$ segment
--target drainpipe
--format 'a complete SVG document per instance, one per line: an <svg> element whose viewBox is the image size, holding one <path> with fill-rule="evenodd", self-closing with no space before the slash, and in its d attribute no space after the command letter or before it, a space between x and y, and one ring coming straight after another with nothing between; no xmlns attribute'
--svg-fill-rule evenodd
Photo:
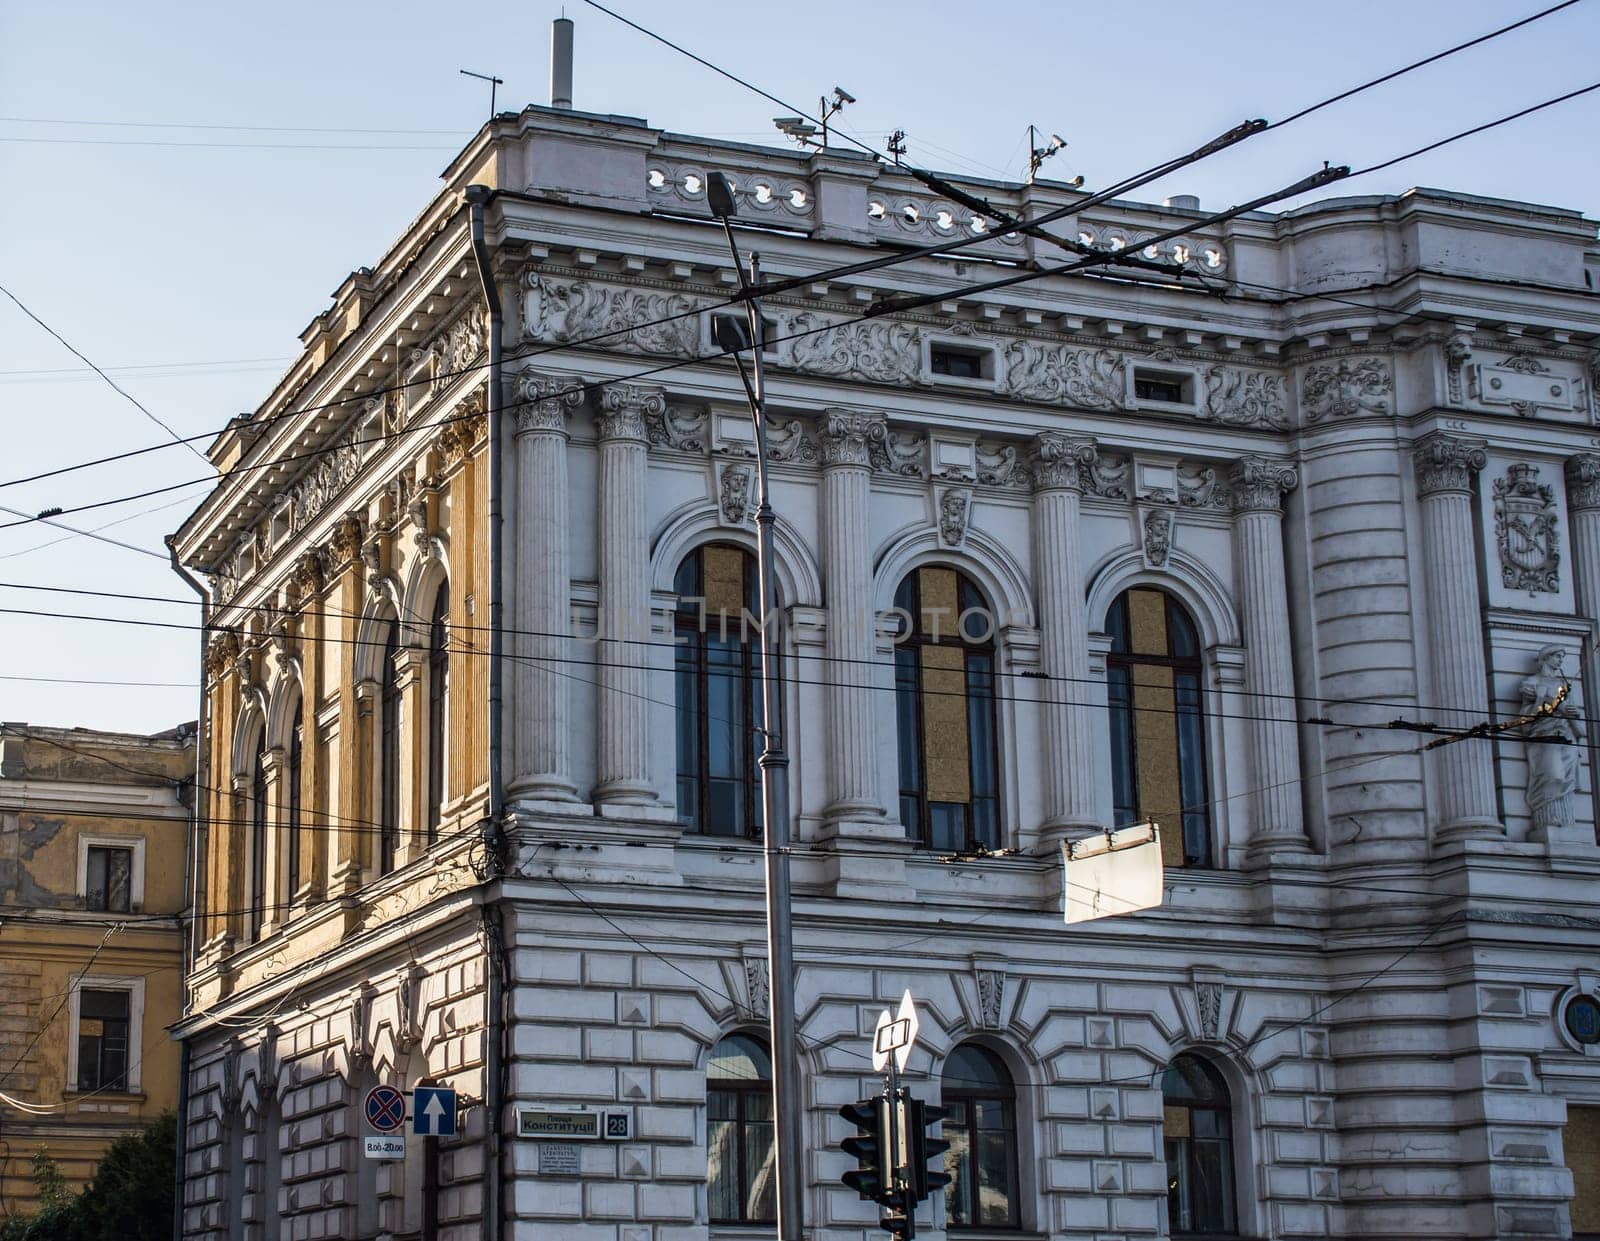
<svg viewBox="0 0 1600 1241"><path fill-rule="evenodd" d="M180 927L180 994L183 1011L188 1009L187 976L196 934L198 909L197 892L198 870L196 855L209 782L207 766L209 758L206 726L208 699L205 689L204 670L210 611L210 598L206 588L180 563L173 536L166 539L171 569L198 594L201 602L199 643L201 659L200 689L195 732L196 758L190 813L190 831L185 850L184 891L190 914L188 930ZM180 1055L176 1135L176 1161L173 1215L173 1237L180 1240L184 1236L183 1223L191 1046L188 1037L180 1040Z"/></svg>
<svg viewBox="0 0 1600 1241"><path fill-rule="evenodd" d="M488 839L489 879L498 880L498 848L504 809L502 769L502 471L502 349L503 311L484 230L484 210L494 193L485 185L470 185L464 193L469 209L471 243L484 293L488 317L487 464L489 476L488 523L489 650L487 743L489 771ZM503 1221L502 1137L505 1101L503 1044L505 1036L505 997L504 974L507 964L498 897L486 897L484 920L485 934L492 938L488 952L485 1069L485 1210L483 1235L486 1241L500 1241Z"/></svg>

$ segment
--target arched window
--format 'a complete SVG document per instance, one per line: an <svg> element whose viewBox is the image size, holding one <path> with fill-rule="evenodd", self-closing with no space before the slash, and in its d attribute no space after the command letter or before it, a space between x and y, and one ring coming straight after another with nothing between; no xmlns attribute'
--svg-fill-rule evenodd
<svg viewBox="0 0 1600 1241"><path fill-rule="evenodd" d="M1197 1055L1181 1054L1166 1069L1162 1078L1164 1155L1167 1169L1169 1230L1172 1236L1232 1235L1236 1229L1236 1219L1230 1096L1225 1083L1215 1068Z"/></svg>
<svg viewBox="0 0 1600 1241"><path fill-rule="evenodd" d="M908 575L896 591L895 605L908 627L899 637L895 655L900 815L909 835L930 848L959 852L999 848L1000 808L996 742L994 617L983 596L971 579L951 568L928 565Z"/></svg>
<svg viewBox="0 0 1600 1241"><path fill-rule="evenodd" d="M758 759L763 743L759 729L762 713L760 632L743 618L759 614L759 580L755 558L741 548L709 544L687 555L676 574L675 648L677 772L677 810L693 830L719 836L758 838L763 830Z"/></svg>
<svg viewBox="0 0 1600 1241"><path fill-rule="evenodd" d="M1167 866L1212 866L1202 700L1203 666L1199 637L1192 619L1177 600L1158 588L1135 587L1120 594L1106 616L1112 646L1106 662L1115 824L1121 826L1149 819L1163 827L1162 848Z"/></svg>
<svg viewBox="0 0 1600 1241"><path fill-rule="evenodd" d="M945 1172L952 1178L944 1194L948 1229L1016 1228L1020 1226L1015 1088L1011 1076L997 1055L979 1045L968 1042L957 1047L947 1059L942 1076L943 1105L948 1114L943 1123L943 1137L950 1145L945 1154Z"/></svg>
<svg viewBox="0 0 1600 1241"><path fill-rule="evenodd" d="M767 1223L775 1220L775 1184L771 1068L767 1048L753 1036L737 1032L720 1040L712 1050L707 1073L707 1132L709 1216L712 1223Z"/></svg>
<svg viewBox="0 0 1600 1241"><path fill-rule="evenodd" d="M447 584L442 584L436 593L430 625L428 656L428 790L426 800L427 839L430 844L436 842L447 793L446 785L448 733L448 633L449 593Z"/></svg>
<svg viewBox="0 0 1600 1241"><path fill-rule="evenodd" d="M400 753L402 699L397 664L399 632L398 621L390 620L386 628L380 672L379 709L379 820L380 826L378 868L381 875L394 870L399 837Z"/></svg>
<svg viewBox="0 0 1600 1241"><path fill-rule="evenodd" d="M294 706L286 758L285 789L286 798L285 839L287 899L292 900L300 885L301 879L302 774L303 770L303 724L301 716L302 701L298 698Z"/></svg>
<svg viewBox="0 0 1600 1241"><path fill-rule="evenodd" d="M248 938L252 941L260 937L264 918L266 899L266 865L268 818L266 731L264 725L259 732L252 768L248 876L247 914Z"/></svg>

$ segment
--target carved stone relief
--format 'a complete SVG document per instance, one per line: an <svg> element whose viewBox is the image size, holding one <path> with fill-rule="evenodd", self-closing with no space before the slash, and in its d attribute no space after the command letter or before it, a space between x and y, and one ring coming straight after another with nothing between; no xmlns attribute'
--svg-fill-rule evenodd
<svg viewBox="0 0 1600 1241"><path fill-rule="evenodd" d="M524 328L528 338L560 344L594 340L604 348L680 357L696 356L700 341L699 309L704 303L687 295L608 286L583 280L557 280L533 272L525 278Z"/></svg>
<svg viewBox="0 0 1600 1241"><path fill-rule="evenodd" d="M1560 592L1560 573L1559 535L1554 488L1537 482L1538 467L1524 462L1510 464L1505 476L1493 484L1496 540L1501 567L1502 583L1507 589L1527 591L1531 594Z"/></svg>
<svg viewBox="0 0 1600 1241"><path fill-rule="evenodd" d="M1579 395L1570 379L1553 371L1551 367L1538 358L1525 354L1514 354L1498 364L1483 363L1468 367L1471 396L1484 406L1505 408L1522 417L1533 417L1544 411L1569 414L1579 408Z"/></svg>
<svg viewBox="0 0 1600 1241"><path fill-rule="evenodd" d="M974 970L979 1004L979 1021L983 1028L993 1030L1001 1027L1005 981L1005 974L998 970L978 968Z"/></svg>
<svg viewBox="0 0 1600 1241"><path fill-rule="evenodd" d="M1127 403L1126 358L1109 350L1077 349L1026 341L1014 341L1005 347L1005 372L1000 388L1003 393L1023 399L1087 409L1124 409Z"/></svg>
<svg viewBox="0 0 1600 1241"><path fill-rule="evenodd" d="M1131 461L1130 457L1111 454L1100 454L1096 460L1082 467L1080 471L1084 494L1105 499L1124 500L1129 499L1129 480L1131 472Z"/></svg>
<svg viewBox="0 0 1600 1241"><path fill-rule="evenodd" d="M921 432L892 428L888 431L885 441L885 460L880 468L891 474L907 477L925 477L925 450L926 438Z"/></svg>
<svg viewBox="0 0 1600 1241"><path fill-rule="evenodd" d="M821 453L817 440L804 421L798 418L787 419L772 419L768 430L767 443L767 455L769 460L781 463L814 464L820 460Z"/></svg>
<svg viewBox="0 0 1600 1241"><path fill-rule="evenodd" d="M1145 513L1142 522L1142 550L1147 567L1158 568L1165 566L1172 543L1174 528L1174 514L1169 508L1153 508Z"/></svg>
<svg viewBox="0 0 1600 1241"><path fill-rule="evenodd" d="M1309 367L1302 380L1301 403L1305 421L1310 425L1327 418L1341 418L1365 415L1387 415L1392 408L1393 379L1388 362L1382 358L1343 358Z"/></svg>
<svg viewBox="0 0 1600 1241"><path fill-rule="evenodd" d="M938 495L938 525L941 541L946 547L957 548L963 544L967 533L972 497L971 490L963 488L949 487L941 490Z"/></svg>
<svg viewBox="0 0 1600 1241"><path fill-rule="evenodd" d="M749 1012L754 1016L766 1016L770 1007L770 998L768 964L765 957L747 957L744 962Z"/></svg>
<svg viewBox="0 0 1600 1241"><path fill-rule="evenodd" d="M704 406L692 406L668 402L661 411L645 410L644 417L646 438L651 445L693 452L704 452L706 448L706 429L710 415Z"/></svg>
<svg viewBox="0 0 1600 1241"><path fill-rule="evenodd" d="M1203 1039L1216 1040L1219 1035L1222 995L1222 985L1214 982L1196 982L1195 987L1195 998L1200 1021L1200 1032Z"/></svg>
<svg viewBox="0 0 1600 1241"><path fill-rule="evenodd" d="M1216 467L1195 463L1184 462L1178 465L1178 502L1181 507L1203 509L1228 510L1232 506L1224 480Z"/></svg>
<svg viewBox="0 0 1600 1241"><path fill-rule="evenodd" d="M1566 695L1571 693L1571 684L1564 665L1566 650L1561 645L1547 645L1536 654L1534 671L1520 686L1522 711L1536 718L1522 729L1530 741L1527 747L1528 775L1526 798L1535 829L1566 827L1576 821L1575 797L1578 787L1584 733L1582 714Z"/></svg>
<svg viewBox="0 0 1600 1241"><path fill-rule="evenodd" d="M921 330L911 325L883 320L861 322L839 321L836 327L823 315L805 312L793 316L786 334L793 337L790 349L790 366L803 373L919 387L927 383L921 372Z"/></svg>
<svg viewBox="0 0 1600 1241"><path fill-rule="evenodd" d="M1027 480L1027 468L1017 445L997 442L979 441L975 450L977 481L990 486L1026 485Z"/></svg>
<svg viewBox="0 0 1600 1241"><path fill-rule="evenodd" d="M739 526L745 524L749 515L752 496L752 468L746 465L729 464L722 467L719 482L719 504L722 521L729 526Z"/></svg>
<svg viewBox="0 0 1600 1241"><path fill-rule="evenodd" d="M1206 375L1206 399L1202 417L1228 425L1284 430L1288 428L1289 422L1284 384L1280 376L1267 372L1214 365Z"/></svg>
<svg viewBox="0 0 1600 1241"><path fill-rule="evenodd" d="M881 417L837 409L826 410L821 423L821 459L824 466L842 465L887 468L890 460L887 444L888 430L886 422Z"/></svg>

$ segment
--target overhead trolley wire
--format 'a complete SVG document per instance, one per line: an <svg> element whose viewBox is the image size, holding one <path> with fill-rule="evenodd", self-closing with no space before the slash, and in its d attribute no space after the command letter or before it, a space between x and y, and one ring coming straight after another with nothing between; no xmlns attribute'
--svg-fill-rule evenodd
<svg viewBox="0 0 1600 1241"><path fill-rule="evenodd" d="M1315 102L1276 122L1255 122L1241 138L1263 130L1281 128L1315 112L1449 56L1500 36L1576 4L1579 0L1565 0L1518 21L1451 47L1418 61L1413 62L1391 72ZM751 83L725 70L705 59L592 0L584 0L590 5L653 39L661 42L742 86L791 111L798 111L794 107ZM1117 183L1113 190L1090 195L1070 206L1069 211L1079 211L1113 193L1119 194L1175 169L1186 161L1204 157L1219 148L1215 142L1199 149L1189 156L1177 158L1152 167L1145 172ZM1010 225L995 228L978 237L965 239L957 238L942 246L911 251L898 257L898 261L908 261L923 254L956 250L968 245L1030 227L1036 227L1046 221L1041 217L1017 221ZM368 399L378 392L395 390L391 388L374 390L359 397L347 398L319 406L303 407L282 411L272 418L291 416L318 409L341 407L356 401ZM585 342L570 342L561 347L568 348L655 324L668 322L683 316L671 315L657 320L612 332L603 333ZM0 487L38 480L65 471L59 470L1 482ZM797 280L793 287L806 283L840 277L838 273L821 272ZM830 127L830 132L837 132L881 161L879 153L836 127ZM123 459L129 454L118 454L113 456L64 468L76 469ZM1363 173L1381 167L1387 167L1409 156L1402 157L1363 169ZM1453 136L1446 143L1493 126L1493 124ZM725 306L734 304L744 299L742 294L729 298L720 304ZM1572 96L1564 96L1537 106L1531 110L1553 105ZM513 361L527 354L511 354L504 360ZM703 313L717 306L699 307L693 313ZM205 434L186 438L196 441L207 437ZM764 296L772 292L765 286L759 293ZM1528 114L1526 109L1515 116ZM150 451L161 445L139 451ZM410 385L402 384L394 387L402 388ZM10 118L18 121L29 118ZM1293 290L1279 290L1288 294ZM860 270L852 266L849 270Z"/></svg>

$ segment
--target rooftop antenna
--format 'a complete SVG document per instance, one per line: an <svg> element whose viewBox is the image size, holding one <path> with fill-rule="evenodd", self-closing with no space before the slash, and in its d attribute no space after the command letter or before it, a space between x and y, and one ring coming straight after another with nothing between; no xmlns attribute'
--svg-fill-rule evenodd
<svg viewBox="0 0 1600 1241"><path fill-rule="evenodd" d="M1029 168L1027 183L1032 185L1042 164L1067 145L1066 140L1058 134L1051 134L1048 144L1041 146L1037 144L1037 128L1030 124L1028 128Z"/></svg>
<svg viewBox="0 0 1600 1241"><path fill-rule="evenodd" d="M803 147L827 148L829 120L848 104L856 102L855 97L836 85L831 94L819 97L819 111L817 124L812 124L808 118L794 116L773 118L773 122L780 131Z"/></svg>
<svg viewBox="0 0 1600 1241"><path fill-rule="evenodd" d="M502 79L489 75L462 69L458 71L463 75L489 82L491 87L491 95L490 120L496 115L496 93L498 85L504 84Z"/></svg>

